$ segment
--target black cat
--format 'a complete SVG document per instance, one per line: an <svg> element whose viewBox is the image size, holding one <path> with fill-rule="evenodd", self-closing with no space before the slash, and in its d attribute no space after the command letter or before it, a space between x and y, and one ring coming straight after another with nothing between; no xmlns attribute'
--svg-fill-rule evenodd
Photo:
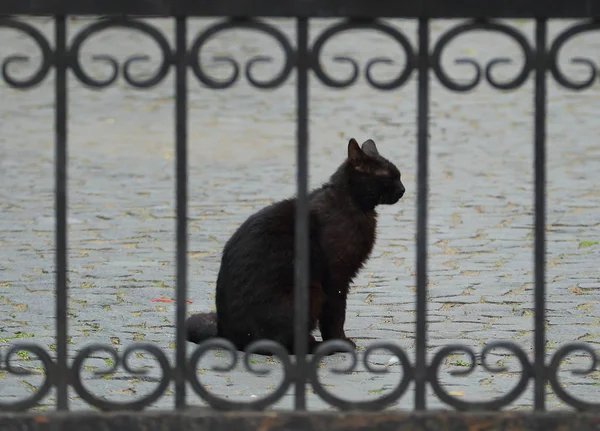
<svg viewBox="0 0 600 431"><path fill-rule="evenodd" d="M346 337L344 330L347 297L350 283L369 257L376 239L376 205L393 205L406 193L396 166L381 156L372 140L365 141L361 148L354 138L348 143L348 157L326 184L309 194L310 274L310 300L309 331L315 330L318 324L323 340L340 339L354 343ZM275 203L250 216L237 230L225 245L216 287L216 313L201 313L189 317L186 323L187 340L196 344L216 336L230 340L241 351L254 340L267 339L279 342L293 355L294 349L294 228L296 199L292 198ZM319 343L311 335L309 351L313 352Z"/></svg>

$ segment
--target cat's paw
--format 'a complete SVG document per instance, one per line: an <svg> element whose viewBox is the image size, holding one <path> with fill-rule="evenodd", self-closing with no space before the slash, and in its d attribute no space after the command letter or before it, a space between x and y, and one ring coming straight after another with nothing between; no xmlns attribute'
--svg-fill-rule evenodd
<svg viewBox="0 0 600 431"><path fill-rule="evenodd" d="M343 336L345 337L333 338L332 338L327 341L331 341L333 340L338 341L342 341L346 342L350 344L352 350L356 350L357 347L355 342L351 339L347 337ZM336 349L327 354L330 355L338 353L345 353L349 352L345 349Z"/></svg>
<svg viewBox="0 0 600 431"><path fill-rule="evenodd" d="M315 336L310 335L309 338L309 354L313 354L322 343L321 341L317 341L314 337Z"/></svg>
<svg viewBox="0 0 600 431"><path fill-rule="evenodd" d="M351 344L353 349L356 350L357 346L355 342L351 339L347 337L344 337L342 340L347 342Z"/></svg>

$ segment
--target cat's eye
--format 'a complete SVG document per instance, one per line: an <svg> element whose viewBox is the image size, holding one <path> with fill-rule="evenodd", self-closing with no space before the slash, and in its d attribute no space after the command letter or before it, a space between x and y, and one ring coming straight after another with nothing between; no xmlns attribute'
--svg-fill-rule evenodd
<svg viewBox="0 0 600 431"><path fill-rule="evenodd" d="M396 181L400 180L400 174L396 172L394 172L385 168L379 168L381 169L377 169L373 172L375 176L376 176L387 181Z"/></svg>
<svg viewBox="0 0 600 431"><path fill-rule="evenodd" d="M374 172L375 175L381 177L385 177L392 178L393 176L391 172L387 169L381 168L380 169L376 169Z"/></svg>

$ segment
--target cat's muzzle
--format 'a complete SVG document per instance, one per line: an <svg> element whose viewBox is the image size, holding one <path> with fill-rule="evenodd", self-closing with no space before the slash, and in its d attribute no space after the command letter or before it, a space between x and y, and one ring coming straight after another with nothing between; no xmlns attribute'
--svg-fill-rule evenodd
<svg viewBox="0 0 600 431"><path fill-rule="evenodd" d="M405 193L405 188L401 183L400 185L396 187L389 193L384 194L381 198L380 201L381 204L390 205L392 205L396 203L402 198Z"/></svg>

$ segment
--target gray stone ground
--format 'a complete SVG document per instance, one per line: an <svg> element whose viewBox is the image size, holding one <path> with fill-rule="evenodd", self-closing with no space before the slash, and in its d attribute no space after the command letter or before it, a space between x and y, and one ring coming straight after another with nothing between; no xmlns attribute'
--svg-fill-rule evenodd
<svg viewBox="0 0 600 431"><path fill-rule="evenodd" d="M159 86L146 92L133 89L122 80L102 92L89 90L74 79L69 79L70 356L89 343L105 343L121 350L135 341L152 342L174 357L174 304L150 302L157 297L174 297L174 163L173 72ZM451 93L432 79L429 259L429 342L432 355L442 345L459 342L479 351L488 340L510 340L519 343L529 355L532 349L533 213L533 100L531 79L518 91L500 93L484 82L468 94ZM190 74L189 116L190 174L190 312L211 309L221 247L238 224L254 210L295 192L295 75L276 91L259 91L242 79L226 92L206 89ZM401 168L408 193L398 205L381 209L379 239L370 262L355 282L349 301L347 332L363 349L376 340L390 340L405 348L412 360L414 344L416 172L416 72L403 89L389 93L371 89L362 78L356 86L342 91L326 88L311 75L311 186L319 185L343 159L348 138L375 139L381 151ZM54 354L53 164L53 74L40 87L23 93L2 85L0 135L0 353L16 341L37 342ZM597 348L600 341L599 226L600 135L598 85L583 92L564 91L549 78L548 113L548 354L564 343L582 339ZM470 359L463 354L446 358L440 376L446 388L461 400L483 400L506 394L517 381L519 366L514 358L500 351L489 360L509 366L508 372L490 373L479 367L469 376L451 376L448 371L464 369ZM216 395L248 402L273 390L282 374L277 360L255 359L274 373L259 378L238 367L233 373L211 372L210 365L224 361L225 353L214 352L199 365L199 377ZM129 401L150 392L160 375L149 353L137 353L131 365L152 367L147 377L132 376L121 369L111 377L96 376L91 372L111 365L107 354L97 353L85 363L83 375L88 390L114 401ZM515 45L503 36L479 32L460 37L444 54L444 63L454 78L464 81L472 74L468 66L454 66L453 58L471 55L482 64L499 55L515 58L515 64L497 69L498 79L513 77L523 62ZM364 367L340 376L326 371L332 363L348 363L348 357L337 355L326 360L321 378L330 392L354 400L370 400L389 392L402 377L398 365L387 366L389 374L369 374ZM214 66L210 56L232 54L241 62L254 55L274 54L277 66L257 66L257 76L268 77L281 62L281 51L266 35L234 30L209 43L202 57L215 77L227 76L226 66ZM149 39L131 31L112 30L94 37L83 49L85 69L96 77L107 77L107 67L89 62L92 54L112 53L122 60L128 55L147 53L154 61L135 70L146 75L157 65L158 49ZM336 77L348 77L348 67L331 61L335 55L349 55L364 63L375 56L404 56L393 42L376 33L363 31L336 37L322 54L328 71ZM19 354L14 365L37 370L37 376L16 376L0 370L0 401L7 402L30 394L41 381L41 367L33 355ZM589 401L600 401L600 371L582 377L563 371L589 365L589 358L574 355L559 374L570 392ZM22 52L32 56L32 64L12 66L12 74L23 77L39 64L40 55L31 41L14 31L0 30L0 57ZM590 34L568 43L560 63L572 79L584 79L585 70L567 61L574 56L594 57L600 43ZM510 408L531 408L532 386ZM415 45L415 22L395 21ZM455 22L438 21L432 27L434 41ZM30 20L50 39L54 29L48 20ZM412 409L412 386L393 408ZM151 408L170 408L174 398L171 390ZM172 42L173 24L167 20L154 20ZM370 360L376 364L387 365L390 353L378 351ZM309 389L309 408L329 408ZM377 73L381 79L392 78L398 68L382 66ZM513 23L532 40L533 26L525 21ZM276 24L292 38L295 24L282 20ZM190 21L190 38L210 21ZM548 387L549 408L565 408ZM291 390L275 407L290 408L294 400ZM330 21L312 21L312 39ZM72 409L88 408L72 389ZM77 19L69 24L71 36L87 22ZM552 38L569 23L551 23ZM429 407L446 407L430 392ZM51 408L55 400L53 391L39 409ZM203 404L193 393L189 404Z"/></svg>

